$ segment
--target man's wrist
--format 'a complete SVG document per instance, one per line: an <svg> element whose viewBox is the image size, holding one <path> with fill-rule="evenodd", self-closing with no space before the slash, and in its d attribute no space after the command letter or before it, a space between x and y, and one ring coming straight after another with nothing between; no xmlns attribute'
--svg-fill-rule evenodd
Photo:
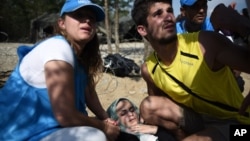
<svg viewBox="0 0 250 141"><path fill-rule="evenodd" d="M249 46L250 42L250 32L247 34L248 35L243 38L244 42L246 42Z"/></svg>
<svg viewBox="0 0 250 141"><path fill-rule="evenodd" d="M236 27L237 31L236 32L244 38L242 39L248 38L248 37L250 33L250 20L242 16L241 16L237 19L235 20L239 22L235 22L237 26Z"/></svg>

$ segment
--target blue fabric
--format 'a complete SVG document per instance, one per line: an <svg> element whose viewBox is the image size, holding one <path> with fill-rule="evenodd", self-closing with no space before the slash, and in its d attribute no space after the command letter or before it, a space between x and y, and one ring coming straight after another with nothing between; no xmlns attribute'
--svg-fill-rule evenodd
<svg viewBox="0 0 250 141"><path fill-rule="evenodd" d="M93 3L89 0L66 0L61 10L60 15L61 16L65 13L72 12L77 10L83 7L88 7L92 9L92 11L93 9L96 15L96 18L97 22L104 20L105 16L105 14L103 8L98 5Z"/></svg>
<svg viewBox="0 0 250 141"><path fill-rule="evenodd" d="M192 6L194 4L196 4L194 3L198 0L180 0L180 2L181 6L185 5L188 6ZM210 1L212 0L207 0Z"/></svg>
<svg viewBox="0 0 250 141"><path fill-rule="evenodd" d="M198 0L180 0L181 7L182 6L184 5L191 6Z"/></svg>
<svg viewBox="0 0 250 141"><path fill-rule="evenodd" d="M202 25L202 26L201 30L212 31L214 31L214 29L208 17L204 20L204 21ZM176 23L177 34L178 33L187 33L187 32L184 26L185 22L185 20L186 19L182 20Z"/></svg>
<svg viewBox="0 0 250 141"><path fill-rule="evenodd" d="M9 140L20 141L27 140L36 141L61 128L54 116L49 99L48 92L46 88L36 88L31 86L24 81L20 74L19 69L20 63L25 55L37 46L35 45L32 47L24 46L20 46L17 50L19 60L17 65L9 77L4 86L0 91L0 140L3 141ZM75 75L75 80L81 83L81 84L75 86L77 95L76 98L76 106L78 110L85 114L87 113L85 109L85 105L84 90L86 87L87 82L86 79L86 75L82 67L77 67L75 70L78 74ZM54 38L62 38L60 35Z"/></svg>

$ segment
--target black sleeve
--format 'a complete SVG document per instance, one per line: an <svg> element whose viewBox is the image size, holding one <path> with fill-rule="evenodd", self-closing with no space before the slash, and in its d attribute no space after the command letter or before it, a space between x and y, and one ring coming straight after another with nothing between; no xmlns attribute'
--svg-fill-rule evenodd
<svg viewBox="0 0 250 141"><path fill-rule="evenodd" d="M158 125L158 129L156 134L155 134L158 138L159 141L177 141L177 140L172 133L171 135L171 132L170 132L164 128L159 126Z"/></svg>
<svg viewBox="0 0 250 141"><path fill-rule="evenodd" d="M115 140L118 141L140 141L137 137L137 136L123 132L120 132L120 133L117 139Z"/></svg>

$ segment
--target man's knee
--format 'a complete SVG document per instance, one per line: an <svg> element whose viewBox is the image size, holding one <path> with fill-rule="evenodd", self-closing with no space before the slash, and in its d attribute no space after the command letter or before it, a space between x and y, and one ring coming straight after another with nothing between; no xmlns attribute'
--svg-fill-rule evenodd
<svg viewBox="0 0 250 141"><path fill-rule="evenodd" d="M154 110L155 106L153 106L155 101L154 102L154 98L151 96L147 96L149 97L144 98L141 103L140 106L140 113L142 117L147 117L147 116L152 114L155 109Z"/></svg>
<svg viewBox="0 0 250 141"><path fill-rule="evenodd" d="M162 96L147 96L147 97L142 100L144 101L142 101L140 106L140 110L146 111L150 111L153 112L159 109L160 108L162 108L163 106L162 104L164 103L165 104L164 107L169 107L167 105L171 106L170 104L174 103L172 102L167 98Z"/></svg>

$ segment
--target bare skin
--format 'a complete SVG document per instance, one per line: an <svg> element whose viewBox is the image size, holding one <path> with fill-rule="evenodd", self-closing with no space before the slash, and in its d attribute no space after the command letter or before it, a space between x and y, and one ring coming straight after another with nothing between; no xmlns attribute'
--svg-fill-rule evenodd
<svg viewBox="0 0 250 141"><path fill-rule="evenodd" d="M103 131L107 136L110 141L115 140L119 133L119 128L113 124L115 122L109 119L107 114L101 105L94 87L93 84L89 83L85 91L86 97L86 103L89 108L99 119L93 117L89 117L84 115L75 108L75 95L74 86L77 84L74 84L74 68L69 64L63 61L57 60L46 62L45 66L45 70L46 84L48 88L51 103L55 117L62 127L83 126L89 126L97 128ZM96 22L94 14L92 11L84 9L80 9L75 12L66 15L64 19L60 19L58 22L59 27L65 30L70 40L74 43L75 47L76 55L83 51L86 44L94 37L96 30L95 24Z"/></svg>
<svg viewBox="0 0 250 141"><path fill-rule="evenodd" d="M207 128L194 134L186 136L184 132L179 129L178 126L182 117L182 108L170 100L166 97L158 97L164 93L156 87L152 80L145 64L142 64L142 75L146 82L148 87L149 96L143 101L140 108L142 117L149 123L158 125L162 125L166 128L172 130L176 135L179 140L190 141L216 141L225 140L223 136L215 129L211 128ZM176 36L175 25L175 19L173 14L171 5L163 2L155 2L149 7L147 19L147 26L143 25L137 25L137 31L150 42L153 48L157 53L158 58L167 66L171 65L175 58L178 45L178 41L173 38ZM198 38L198 41L206 63L209 68L213 71L217 71L226 65L232 68L243 72L250 73L250 50L241 49L236 45L234 44L224 36L215 32L205 31L201 31ZM239 33L242 35L246 35L245 31L250 31L250 22L249 20L245 22L249 25L234 22L235 26L224 26L231 30ZM224 16L225 19L222 24L230 25L231 20L236 18L240 21L243 21L239 15L235 15L235 17ZM223 11L218 13L219 15L228 14L227 12ZM236 27L245 27L242 29L236 28ZM221 27L221 25L217 25L214 27ZM215 13L221 10L218 8ZM219 22L216 18L217 23Z"/></svg>

